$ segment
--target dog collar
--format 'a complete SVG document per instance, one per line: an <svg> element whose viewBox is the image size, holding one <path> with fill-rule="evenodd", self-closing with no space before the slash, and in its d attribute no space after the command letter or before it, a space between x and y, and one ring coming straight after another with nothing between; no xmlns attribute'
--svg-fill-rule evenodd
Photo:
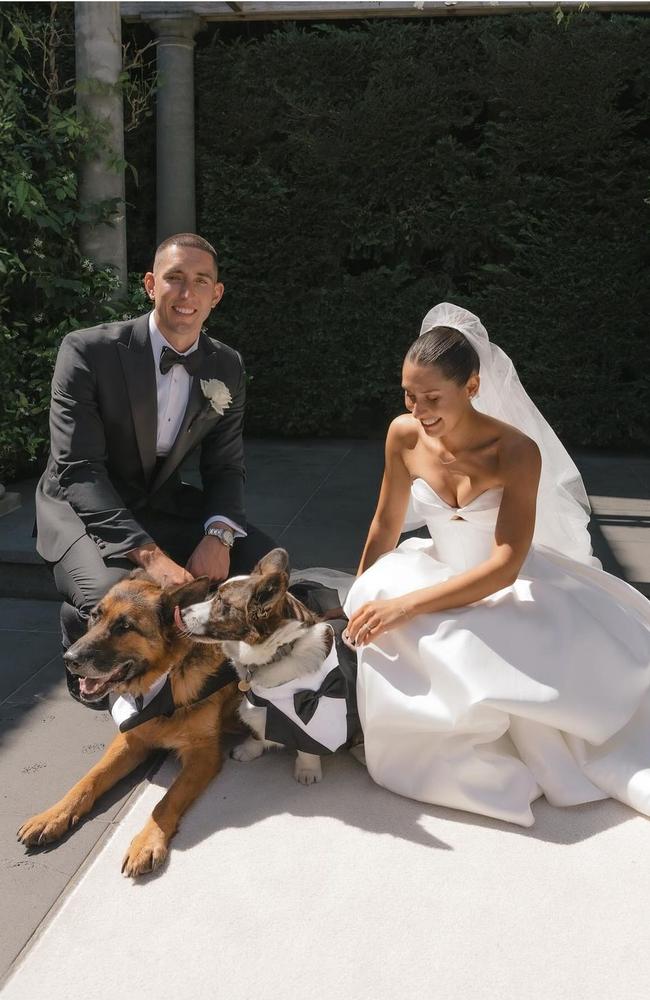
<svg viewBox="0 0 650 1000"><path fill-rule="evenodd" d="M266 667L285 658L293 649L296 644L303 636L299 635L292 640L278 647L275 652L269 659L255 664L255 668ZM254 686L255 682L254 677L256 671L247 668L245 672L245 677L239 680L238 685L239 690L243 692L247 692ZM335 631L329 623L325 623L331 632L334 645L336 637Z"/></svg>

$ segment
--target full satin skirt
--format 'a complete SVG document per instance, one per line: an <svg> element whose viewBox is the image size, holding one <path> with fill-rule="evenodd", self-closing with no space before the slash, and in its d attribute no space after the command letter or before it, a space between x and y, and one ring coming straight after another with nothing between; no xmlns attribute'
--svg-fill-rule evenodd
<svg viewBox="0 0 650 1000"><path fill-rule="evenodd" d="M566 806L612 797L650 815L650 603L630 586L602 571L566 559L546 549L532 549L515 584L471 606L418 617L359 650L358 696L368 770L375 781L396 793L422 801L470 811L525 826L533 825L531 802L542 793L553 805ZM352 585L345 605L348 616L369 600L393 597L449 579L453 570L437 558L432 540L410 539L380 559Z"/></svg>

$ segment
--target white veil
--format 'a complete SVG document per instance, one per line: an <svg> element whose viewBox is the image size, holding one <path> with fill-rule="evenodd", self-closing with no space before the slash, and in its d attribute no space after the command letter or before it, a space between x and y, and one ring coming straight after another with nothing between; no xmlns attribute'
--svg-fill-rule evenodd
<svg viewBox="0 0 650 1000"><path fill-rule="evenodd" d="M600 563L592 554L590 537L587 528L590 511L589 501L579 471L555 433L525 391L511 360L499 347L489 341L487 332L477 317L468 311L450 303L440 303L427 313L422 323L420 336L437 326L451 327L461 332L476 349L480 360L480 390L473 403L477 409L517 428L534 440L540 448L542 459L542 471L538 494L536 524L533 541L579 562L600 567ZM410 505L404 529L420 526L423 521L414 519Z"/></svg>

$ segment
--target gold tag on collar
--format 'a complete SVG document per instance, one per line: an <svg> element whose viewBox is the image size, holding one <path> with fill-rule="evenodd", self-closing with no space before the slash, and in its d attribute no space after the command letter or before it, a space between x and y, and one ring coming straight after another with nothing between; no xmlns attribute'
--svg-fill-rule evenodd
<svg viewBox="0 0 650 1000"><path fill-rule="evenodd" d="M251 686L249 682L244 680L240 680L238 683L238 687L240 691L245 692L249 690Z"/></svg>

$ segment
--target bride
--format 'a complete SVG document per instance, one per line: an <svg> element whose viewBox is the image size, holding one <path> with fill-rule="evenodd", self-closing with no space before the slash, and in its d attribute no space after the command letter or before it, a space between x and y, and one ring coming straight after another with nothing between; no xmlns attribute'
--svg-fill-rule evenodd
<svg viewBox="0 0 650 1000"><path fill-rule="evenodd" d="M650 603L629 585L605 573L592 555L587 527L589 506L579 473L561 443L524 391L509 358L489 340L480 320L465 310L444 302L429 312L402 368L407 413L395 419L388 430L384 480L356 579L347 597L348 638L358 651L358 695L368 769L375 782L405 796L529 826L534 822L530 803L543 793L552 804L566 806L612 796L650 815ZM410 538L395 548L403 528L426 524L430 538Z"/></svg>

